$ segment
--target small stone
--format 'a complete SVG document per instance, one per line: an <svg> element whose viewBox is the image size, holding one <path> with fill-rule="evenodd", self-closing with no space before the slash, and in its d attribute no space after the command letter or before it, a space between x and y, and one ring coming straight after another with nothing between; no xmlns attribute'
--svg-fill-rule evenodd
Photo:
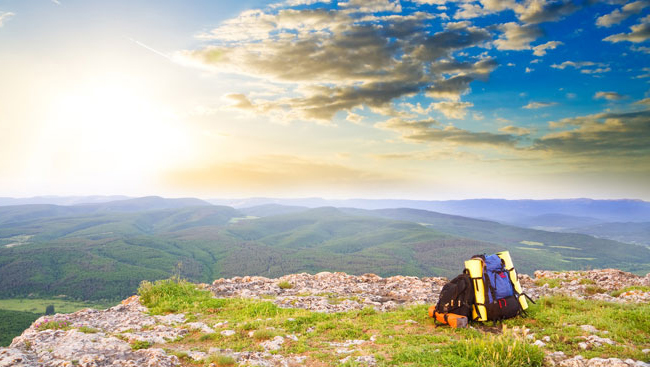
<svg viewBox="0 0 650 367"><path fill-rule="evenodd" d="M206 358L207 354L199 351L188 351L187 354L189 357L195 361L199 361Z"/></svg>
<svg viewBox="0 0 650 367"><path fill-rule="evenodd" d="M533 344L539 347L544 347L546 346L546 342L545 344L544 342L540 340L536 340Z"/></svg>
<svg viewBox="0 0 650 367"><path fill-rule="evenodd" d="M642 353L646 354L650 353L650 349L644 349L643 348Z"/></svg>
<svg viewBox="0 0 650 367"><path fill-rule="evenodd" d="M298 337L296 335L290 334L291 335L286 335L287 338L294 341L298 341Z"/></svg>
<svg viewBox="0 0 650 367"><path fill-rule="evenodd" d="M220 322L214 325L215 328L220 328L225 327L228 323L227 319L226 321Z"/></svg>
<svg viewBox="0 0 650 367"><path fill-rule="evenodd" d="M582 342L578 343L578 345L581 349L586 350L589 348L589 344L585 342Z"/></svg>
<svg viewBox="0 0 650 367"><path fill-rule="evenodd" d="M544 336L542 339L543 341L548 343L549 341L550 343L551 339L549 336Z"/></svg>
<svg viewBox="0 0 650 367"><path fill-rule="evenodd" d="M583 331L594 334L595 332L596 334L599 330L594 327L595 326L589 325L581 325L580 327Z"/></svg>
<svg viewBox="0 0 650 367"><path fill-rule="evenodd" d="M210 334L215 332L214 330L207 325L201 322L191 322L193 323L188 323L187 326L188 327L192 330L199 330L204 333L206 334Z"/></svg>
<svg viewBox="0 0 650 367"><path fill-rule="evenodd" d="M282 345L284 342L284 338L281 336L276 336L271 340L265 341L260 344L264 349L270 351L274 351L280 349Z"/></svg>
<svg viewBox="0 0 650 367"><path fill-rule="evenodd" d="M220 334L227 337L235 334L237 333L233 330L224 330L220 332Z"/></svg>
<svg viewBox="0 0 650 367"><path fill-rule="evenodd" d="M411 324L417 324L417 322L413 320L409 319L404 321L406 322L404 323Z"/></svg>

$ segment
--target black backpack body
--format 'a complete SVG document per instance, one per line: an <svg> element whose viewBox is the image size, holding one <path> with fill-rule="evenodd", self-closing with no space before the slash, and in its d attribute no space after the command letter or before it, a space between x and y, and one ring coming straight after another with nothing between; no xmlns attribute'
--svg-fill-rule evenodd
<svg viewBox="0 0 650 367"><path fill-rule="evenodd" d="M472 308L475 301L475 295L470 276L467 272L463 272L443 286L436 306L435 311L442 314L450 313L467 317L468 319L472 319Z"/></svg>

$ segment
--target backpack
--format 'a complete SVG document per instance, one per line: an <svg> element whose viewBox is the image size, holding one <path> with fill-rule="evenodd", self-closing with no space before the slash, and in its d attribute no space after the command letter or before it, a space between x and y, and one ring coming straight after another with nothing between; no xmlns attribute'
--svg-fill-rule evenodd
<svg viewBox="0 0 650 367"><path fill-rule="evenodd" d="M465 271L444 285L440 293L438 302L435 307L435 311L442 314L446 314L451 313L467 317L469 319L471 319L472 313L472 306L474 303L474 292L468 272Z"/></svg>
<svg viewBox="0 0 650 367"><path fill-rule="evenodd" d="M465 262L466 270L470 276L475 294L475 300L471 319L478 321L497 321L517 316L528 308L526 297L533 302L522 290L509 254L506 250L492 255L477 255Z"/></svg>
<svg viewBox="0 0 650 367"><path fill-rule="evenodd" d="M438 302L435 306L431 306L428 311L429 316L441 323L446 324L454 328L462 327L466 327L472 315L472 309L474 302L474 290L472 286L471 279L468 272L465 271L444 285L440 293Z"/></svg>

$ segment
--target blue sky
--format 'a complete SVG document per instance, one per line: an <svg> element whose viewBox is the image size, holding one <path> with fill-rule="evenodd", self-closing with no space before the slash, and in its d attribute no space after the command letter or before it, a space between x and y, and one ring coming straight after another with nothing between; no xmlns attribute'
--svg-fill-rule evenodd
<svg viewBox="0 0 650 367"><path fill-rule="evenodd" d="M0 146L0 195L23 196L50 194L158 194L174 196L284 196L385 197L445 199L476 197L536 198L576 197L649 199L650 138L650 1L457 0L239 1L5 1L0 2L0 101Z"/></svg>

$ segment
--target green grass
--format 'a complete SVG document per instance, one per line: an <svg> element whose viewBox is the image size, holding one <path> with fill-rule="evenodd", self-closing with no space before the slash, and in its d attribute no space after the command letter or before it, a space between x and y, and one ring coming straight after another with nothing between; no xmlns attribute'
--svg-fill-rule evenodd
<svg viewBox="0 0 650 367"><path fill-rule="evenodd" d="M72 301L61 299L42 299L20 298L14 299L0 299L0 309L7 310L29 312L39 314L44 314L47 306L49 305L53 305L56 313L71 313L86 308L104 309L114 305L113 303L84 302Z"/></svg>
<svg viewBox="0 0 650 367"><path fill-rule="evenodd" d="M213 354L208 357L204 362L205 367L206 366L225 367L235 366L236 362L232 357L219 354Z"/></svg>
<svg viewBox="0 0 650 367"><path fill-rule="evenodd" d="M148 307L151 314L164 314L169 313L206 311L210 309L219 307L224 301L212 298L210 292L198 290L195 285L177 277L174 277L169 279L159 280L155 282L143 281L138 290L141 302Z"/></svg>
<svg viewBox="0 0 650 367"><path fill-rule="evenodd" d="M436 325L427 314L427 305L419 305L388 312L378 312L371 308L334 314L317 313L301 309L283 309L267 301L247 299L213 299L207 291L198 290L190 283L176 279L143 285L140 293L150 295L145 304L153 310L177 309L177 312L190 312L197 315L196 319L209 325L228 320L236 335L226 337L218 333L206 334L194 333L165 347L182 350L213 347L238 351L263 351L260 343L277 335L297 335L297 341L286 338L278 353L284 355L305 355L323 365L332 366L339 365L339 358L335 351L338 347L331 344L354 340L365 340L363 344L353 347L353 356L369 354L375 356L379 366L542 366L543 350L532 344L520 330L528 328L537 340L549 335L551 341L547 343L547 350L564 352L569 356L580 354L586 358L594 357L649 360L640 350L650 348L650 304L622 304L593 301L582 301L562 296L543 298L529 308L527 316L505 320L503 330L493 328L491 323L473 324L473 328L457 329ZM601 330L607 330L608 334L598 334L617 342L614 346L606 345L586 351L579 348L578 344L588 334L579 327L587 323ZM404 321L415 320L415 324Z"/></svg>
<svg viewBox="0 0 650 367"><path fill-rule="evenodd" d="M289 289L293 288L293 284L287 281L283 281L279 283L278 282L278 287L280 287L282 289Z"/></svg>
<svg viewBox="0 0 650 367"><path fill-rule="evenodd" d="M277 333L273 330L265 329L261 329L263 330L257 330L253 333L252 337L257 340L266 340L271 339L277 335Z"/></svg>
<svg viewBox="0 0 650 367"><path fill-rule="evenodd" d="M40 331L47 330L66 330L70 328L70 324L68 321L64 320L57 320L47 321L47 320L43 322L36 325L35 324L36 329Z"/></svg>
<svg viewBox="0 0 650 367"><path fill-rule="evenodd" d="M537 279L535 280L535 284L539 286L543 286L544 284L548 284L550 288L555 288L560 287L562 283L562 279L552 278L540 278L542 279Z"/></svg>
<svg viewBox="0 0 650 367"><path fill-rule="evenodd" d="M617 297L626 292L636 290L644 292L650 292L650 287L648 286L628 286L616 291L611 292L611 296L616 297Z"/></svg>
<svg viewBox="0 0 650 367"><path fill-rule="evenodd" d="M78 328L78 331L89 334L97 333L101 331L100 330L95 328L84 326Z"/></svg>
<svg viewBox="0 0 650 367"><path fill-rule="evenodd" d="M267 301L244 299L211 299L218 304L204 301L211 296L207 291L196 290L192 284L176 279L150 284L144 283L139 293L147 298L142 302L156 312L173 308L180 312L198 313L197 320L209 325L227 320L236 333L228 338L218 333L202 334L195 332L181 340L164 346L173 350L177 344L178 350L213 347L238 351L263 351L259 343L279 335L297 335L297 341L287 338L278 353L283 355L300 354L325 365L339 365L339 357L335 351L338 347L330 343L342 343L349 340L363 340L367 342L352 348L359 349L351 355L374 354L380 366L540 366L543 354L537 347L525 342L523 338L511 335L495 335L481 331L482 326L477 324L478 330L470 329L455 330L447 327L437 327L427 314L427 304L400 309L390 312L379 312L369 308L361 310L333 314L319 313L301 309L283 309ZM404 321L415 320L415 324Z"/></svg>
<svg viewBox="0 0 650 367"><path fill-rule="evenodd" d="M571 356L579 354L586 358L600 357L604 358L615 357L623 359L631 358L648 362L650 358L647 354L643 354L641 350L650 348L650 304L622 304L591 300L579 300L564 296L555 296L541 299L528 310L528 317L511 319L504 322L509 326L523 326L529 328L536 338L540 339L544 336L549 336L551 340L547 345L550 350L557 351L562 351ZM581 329L579 325L591 325L599 330L608 332L599 336L609 338L616 342L615 346L606 345L586 351L579 348L578 343L585 340L581 337L590 335Z"/></svg>
<svg viewBox="0 0 650 367"><path fill-rule="evenodd" d="M474 362L479 366L490 367L509 367L530 366L541 367L543 362L544 354L538 347L530 344L519 338L515 338L504 335L497 335L485 334L480 336L467 339L453 345L452 349L462 358Z"/></svg>
<svg viewBox="0 0 650 367"><path fill-rule="evenodd" d="M137 350L150 348L152 345L150 342L146 341L142 341L136 340L131 343L131 346L132 350Z"/></svg>

